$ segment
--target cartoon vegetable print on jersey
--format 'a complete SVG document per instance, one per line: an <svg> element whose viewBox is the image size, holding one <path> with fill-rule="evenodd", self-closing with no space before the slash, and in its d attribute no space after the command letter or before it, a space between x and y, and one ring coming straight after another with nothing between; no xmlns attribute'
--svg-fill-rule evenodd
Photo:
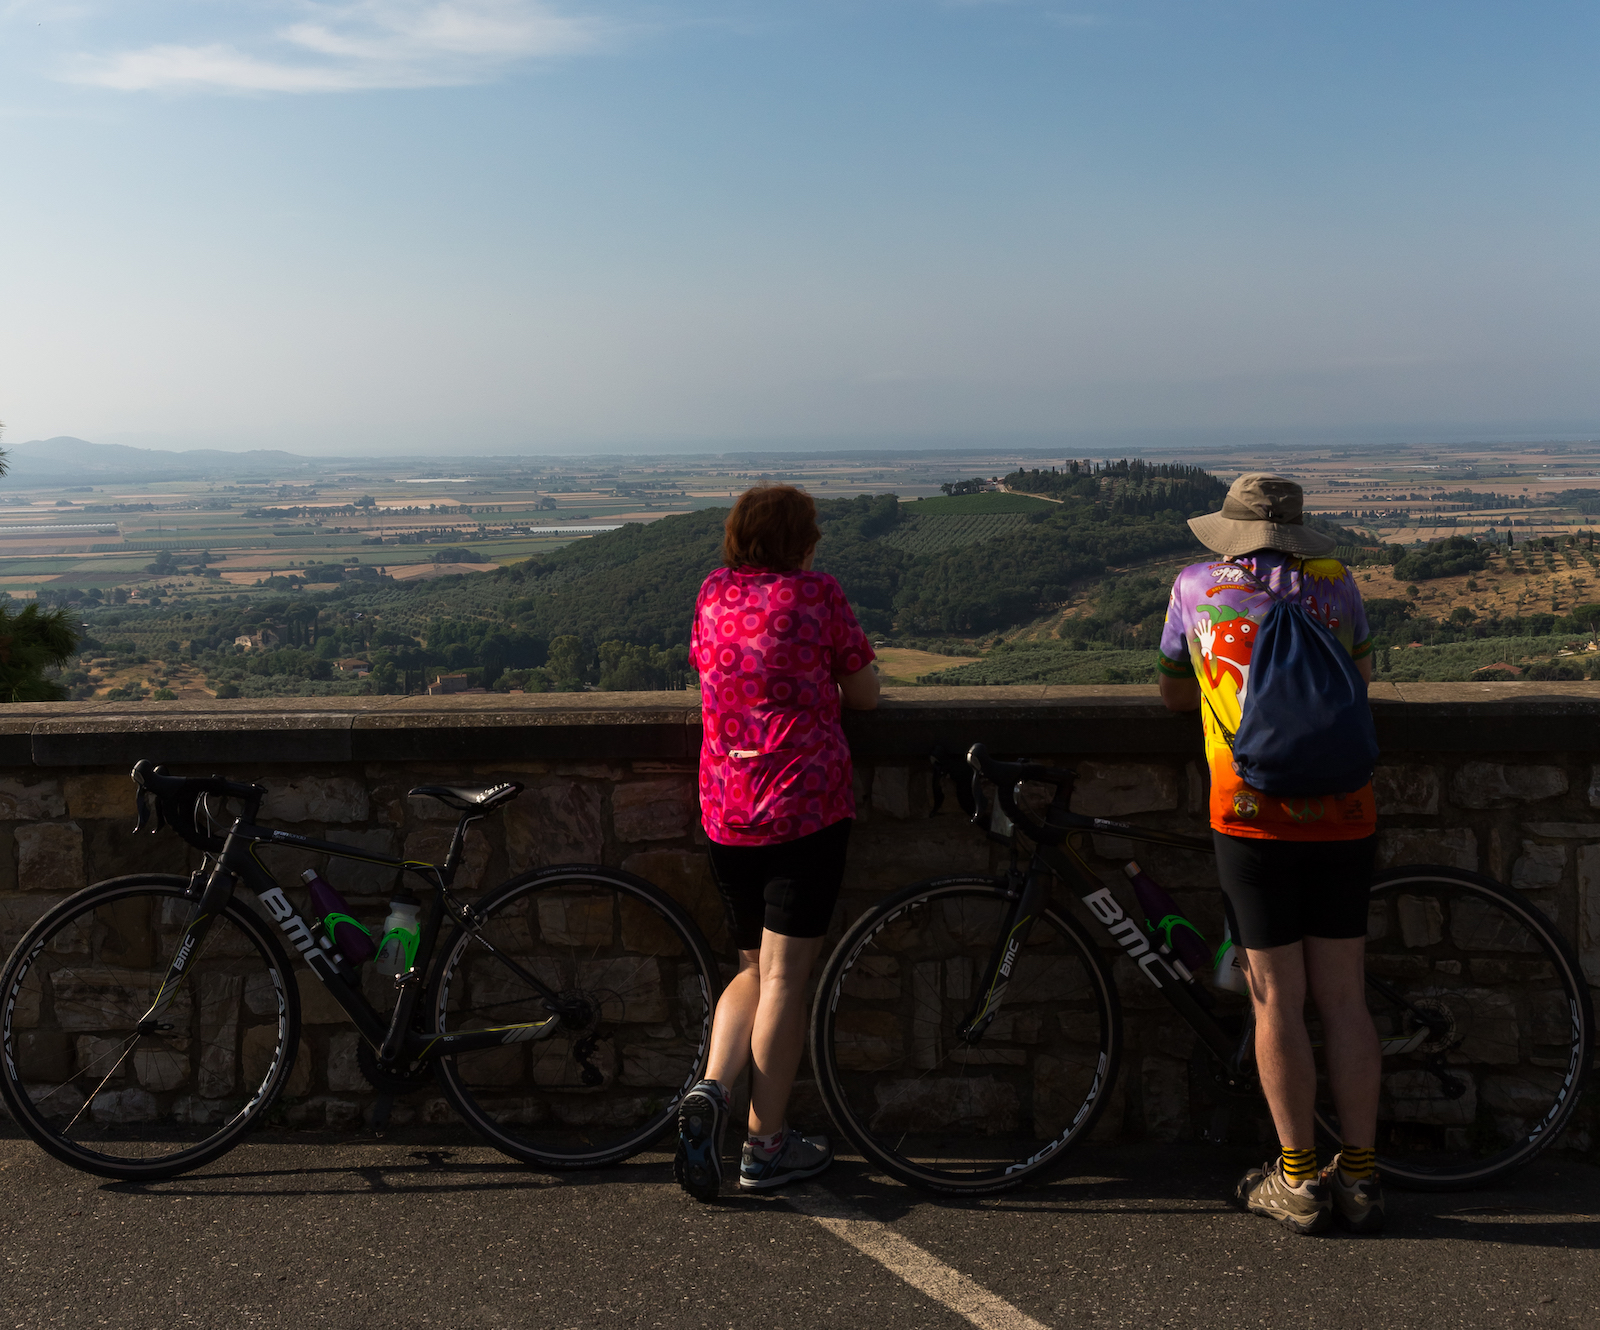
<svg viewBox="0 0 1600 1330"><path fill-rule="evenodd" d="M1197 624L1196 633L1200 648L1201 664L1207 685L1214 690L1225 676L1231 676L1235 682L1238 700L1242 703L1245 696L1257 626L1239 610L1223 606L1202 605L1196 608L1207 617Z"/></svg>

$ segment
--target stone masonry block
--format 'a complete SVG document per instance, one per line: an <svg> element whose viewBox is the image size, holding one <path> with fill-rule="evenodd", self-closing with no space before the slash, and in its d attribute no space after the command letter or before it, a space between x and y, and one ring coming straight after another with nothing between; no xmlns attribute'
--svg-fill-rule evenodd
<svg viewBox="0 0 1600 1330"><path fill-rule="evenodd" d="M465 889L474 890L491 885L483 880L488 867L492 848L481 823L469 827L464 841L462 862L458 870L456 883ZM406 837L403 854L405 858L442 864L447 856L455 828L433 824L426 824L413 831ZM410 875L409 885L416 888L416 878Z"/></svg>
<svg viewBox="0 0 1600 1330"><path fill-rule="evenodd" d="M0 897L0 954L9 955L26 931L50 909L64 899L64 895L49 896L34 894L20 897Z"/></svg>
<svg viewBox="0 0 1600 1330"><path fill-rule="evenodd" d="M1373 781L1377 810L1380 815L1409 814L1431 815L1438 813L1440 788L1438 772L1432 767L1419 764L1401 764L1380 767L1375 771Z"/></svg>
<svg viewBox="0 0 1600 1330"><path fill-rule="evenodd" d="M1161 1142L1172 1142L1190 1134L1190 1120L1188 1064L1172 1057L1147 1056L1142 1059L1140 1074L1142 1105L1146 1131L1149 1139Z"/></svg>
<svg viewBox="0 0 1600 1330"><path fill-rule="evenodd" d="M328 1073L327 1082L330 1091L348 1093L354 1092L371 1093L372 1089L360 1071L357 1059L357 1050L361 1036L353 1030L332 1035L329 1041Z"/></svg>
<svg viewBox="0 0 1600 1330"><path fill-rule="evenodd" d="M694 779L684 776L626 783L614 788L612 795L613 825L618 841L631 842L673 839L685 835L699 811Z"/></svg>
<svg viewBox="0 0 1600 1330"><path fill-rule="evenodd" d="M603 852L600 787L590 784L557 779L535 787L507 805L504 812L507 849L513 874L538 866L567 862L599 862Z"/></svg>
<svg viewBox="0 0 1600 1330"><path fill-rule="evenodd" d="M1478 867L1478 846L1474 833L1467 829L1393 829L1379 832L1377 860L1380 867L1411 863L1436 863L1476 871Z"/></svg>
<svg viewBox="0 0 1600 1330"><path fill-rule="evenodd" d="M15 835L18 885L25 891L72 892L85 886L83 842L82 832L75 822L52 823L42 822L16 828Z"/></svg>
<svg viewBox="0 0 1600 1330"><path fill-rule="evenodd" d="M370 814L370 800L364 783L353 778L341 776L324 777L302 776L283 781L272 781L262 806L261 817L265 823L346 823L365 822Z"/></svg>
<svg viewBox="0 0 1600 1330"><path fill-rule="evenodd" d="M1075 812L1091 816L1116 817L1132 813L1171 810L1178 808L1179 796L1178 774L1172 767L1141 764L1111 764L1090 761L1077 764L1078 777L1070 807Z"/></svg>
<svg viewBox="0 0 1600 1330"><path fill-rule="evenodd" d="M1456 772L1451 786L1452 799L1460 807L1474 809L1502 807L1556 797L1567 792L1569 782L1565 771L1558 767L1542 765L1519 766L1485 762L1467 762Z"/></svg>
<svg viewBox="0 0 1600 1330"><path fill-rule="evenodd" d="M1512 885L1524 890L1532 890L1552 888L1560 884L1566 865L1568 852L1566 847L1558 845L1550 846L1524 840L1521 847L1522 852L1513 865L1511 877Z"/></svg>
<svg viewBox="0 0 1600 1330"><path fill-rule="evenodd" d="M1600 984L1600 845L1585 845L1578 849L1577 862L1579 943L1582 965L1590 984Z"/></svg>
<svg viewBox="0 0 1600 1330"><path fill-rule="evenodd" d="M31 784L12 778L0 778L0 821L23 821L62 817L67 811L60 784L52 779Z"/></svg>
<svg viewBox="0 0 1600 1330"><path fill-rule="evenodd" d="M309 969L302 966L296 969L296 978L301 1007L302 1023L307 1025L348 1023L349 1017L334 999L328 989Z"/></svg>
<svg viewBox="0 0 1600 1330"><path fill-rule="evenodd" d="M930 811L932 798L931 779L926 771L903 766L880 766L872 772L871 806L874 811L880 811L893 818L903 820L923 817ZM949 803L958 807L958 801L950 799Z"/></svg>
<svg viewBox="0 0 1600 1330"><path fill-rule="evenodd" d="M125 772L76 775L67 777L64 782L66 810L71 817L80 819L125 818L131 824L136 817L136 785Z"/></svg>
<svg viewBox="0 0 1600 1330"><path fill-rule="evenodd" d="M658 849L638 852L623 861L623 870L650 881L688 911L714 949L721 953L727 950L728 938L723 905L711 876L708 857L702 850Z"/></svg>

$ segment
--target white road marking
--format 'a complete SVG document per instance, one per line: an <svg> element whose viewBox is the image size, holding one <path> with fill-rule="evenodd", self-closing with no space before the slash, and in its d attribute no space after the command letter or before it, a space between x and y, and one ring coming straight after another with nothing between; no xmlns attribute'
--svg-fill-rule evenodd
<svg viewBox="0 0 1600 1330"><path fill-rule="evenodd" d="M889 1225L872 1219L818 1187L810 1187L784 1196L789 1204L921 1292L960 1315L982 1330L1050 1330L1045 1326L893 1230Z"/></svg>

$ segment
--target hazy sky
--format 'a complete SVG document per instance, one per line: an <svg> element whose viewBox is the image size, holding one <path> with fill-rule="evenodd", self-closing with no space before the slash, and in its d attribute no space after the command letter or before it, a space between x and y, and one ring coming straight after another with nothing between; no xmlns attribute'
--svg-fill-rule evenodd
<svg viewBox="0 0 1600 1330"><path fill-rule="evenodd" d="M1254 429L1430 435L1600 432L1600 101L1595 95L1600 6L1583 3L1323 3L679 0L663 5L586 0L147 0L0 0L0 414L12 442L58 434L158 446L282 447L297 451L473 452L1072 438L1098 432Z"/></svg>

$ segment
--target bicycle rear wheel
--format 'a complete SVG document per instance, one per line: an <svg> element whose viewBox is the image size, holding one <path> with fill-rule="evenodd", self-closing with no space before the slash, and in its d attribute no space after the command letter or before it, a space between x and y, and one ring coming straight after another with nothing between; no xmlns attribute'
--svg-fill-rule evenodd
<svg viewBox="0 0 1600 1330"><path fill-rule="evenodd" d="M973 1003L973 987L985 969L1014 898L1002 878L952 877L914 884L865 913L846 933L820 979L811 1030L811 1052L820 1090L836 1124L869 1160L907 1184L939 1192L968 1195L999 1191L1047 1177L1063 1163L1066 1147L1089 1133L1111 1095L1121 1050L1120 1009L1110 977L1095 948L1069 920L1047 908L1013 967L1000 1014L978 1042L967 1044L956 1032Z"/></svg>
<svg viewBox="0 0 1600 1330"><path fill-rule="evenodd" d="M717 965L699 929L684 910L652 884L619 870L568 864L527 874L492 890L474 906L476 931L456 930L444 945L430 1004L438 1030L451 1032L544 1021L550 1015L542 996L494 953L506 956L565 998L576 999L580 1009L548 1038L441 1058L438 1068L445 1093L465 1120L504 1152L525 1162L560 1169L597 1167L621 1161L649 1145L675 1122L678 1102L703 1074L719 980Z"/></svg>
<svg viewBox="0 0 1600 1330"><path fill-rule="evenodd" d="M1484 1186L1526 1165L1557 1138L1576 1107L1588 1077L1593 1051L1593 1010L1587 983L1572 948L1537 904L1518 892L1477 874L1439 865L1399 867L1379 875L1370 894L1367 973L1389 987L1387 994L1368 982L1368 1002L1385 1047L1378 1139L1379 1167L1385 1179L1415 1190L1448 1190ZM1338 1141L1337 1117L1323 1081L1319 1091L1318 1124ZM1437 1018L1443 1028L1434 1035L1411 1008Z"/></svg>
<svg viewBox="0 0 1600 1330"><path fill-rule="evenodd" d="M241 902L229 901L182 970L177 997L156 1021L144 1021L198 905L185 877L145 875L115 879L84 889L48 912L21 940L0 976L1 1094L13 1118L36 1143L66 1164L102 1176L134 1180L167 1177L193 1168L223 1154L270 1107L289 1073L300 1030L298 995L287 956L267 926Z"/></svg>

